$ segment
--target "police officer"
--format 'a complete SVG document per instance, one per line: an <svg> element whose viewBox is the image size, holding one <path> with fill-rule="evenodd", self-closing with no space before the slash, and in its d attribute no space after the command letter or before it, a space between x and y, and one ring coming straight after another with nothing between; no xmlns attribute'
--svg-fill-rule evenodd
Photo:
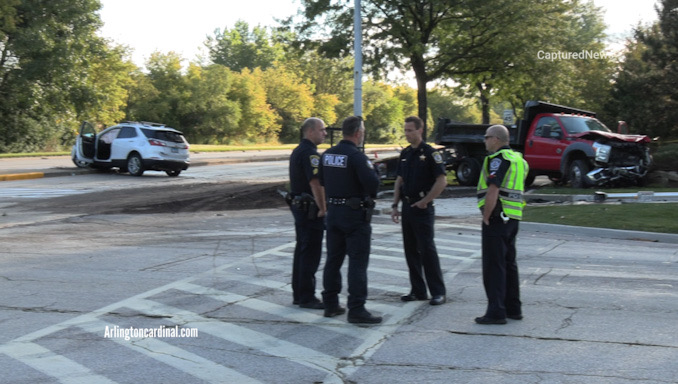
<svg viewBox="0 0 678 384"><path fill-rule="evenodd" d="M405 119L405 136L410 145L401 152L397 170L397 176L394 188L394 200L391 218L397 224L399 220L398 202L402 200L402 228L405 256L408 267L411 286L410 293L401 297L401 301L427 300L427 285L432 297L429 303L433 305L443 304L446 300L446 290L434 239L434 210L433 201L443 191L447 184L445 170L441 154L423 140L423 122L419 117L411 116Z"/></svg>
<svg viewBox="0 0 678 384"><path fill-rule="evenodd" d="M315 295L316 273L320 263L324 230L324 217L326 212L325 193L319 179L319 169L320 157L317 151L317 146L323 142L327 134L324 122L317 118L309 118L303 122L301 127L302 139L299 145L292 152L289 165L290 189L287 200L295 220L296 242L293 259L292 278L293 302L303 308L318 309L324 309L324 305Z"/></svg>
<svg viewBox="0 0 678 384"><path fill-rule="evenodd" d="M347 320L352 323L380 323L383 318L373 315L365 309L367 294L367 270L370 250L371 216L378 187L380 182L375 170L366 155L358 149L364 140L365 128L361 117L353 116L345 119L342 124L343 139L335 146L324 152L321 159L321 179L326 191L328 207L327 218L327 257L323 277L324 289L322 293L325 306L324 317L331 317L343 314L347 311L339 305L338 296L342 288L341 268L346 255L348 255L348 311Z"/></svg>
<svg viewBox="0 0 678 384"><path fill-rule="evenodd" d="M488 303L486 313L474 321L479 324L505 324L508 318L518 320L522 319L518 271L516 259L516 239L524 205L523 196L524 184L529 168L522 155L509 147L509 133L507 128L502 125L493 125L486 130L485 145L490 154L484 160L477 189L478 195L478 205L483 215L482 232L482 259L483 281Z"/></svg>

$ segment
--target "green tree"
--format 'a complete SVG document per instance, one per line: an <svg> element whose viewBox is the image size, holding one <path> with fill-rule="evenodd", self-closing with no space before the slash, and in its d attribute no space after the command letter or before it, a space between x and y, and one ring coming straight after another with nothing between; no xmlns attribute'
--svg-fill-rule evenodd
<svg viewBox="0 0 678 384"><path fill-rule="evenodd" d="M300 137L299 128L302 122L311 115L314 109L314 103L312 86L305 82L296 74L288 70L284 66L280 65L268 69L263 72L264 76L264 85L266 89L268 103L269 103L279 116L278 126L280 126L280 139L282 142L289 143L297 142Z"/></svg>
<svg viewBox="0 0 678 384"><path fill-rule="evenodd" d="M232 88L229 94L230 98L238 103L240 107L242 115L239 126L239 131L245 140L257 142L273 140L277 140L280 132L280 127L276 124L278 116L267 101L266 88L264 85L264 76L262 70L257 68L252 71L246 68L238 74L235 74Z"/></svg>
<svg viewBox="0 0 678 384"><path fill-rule="evenodd" d="M215 30L214 36L209 36L205 44L209 52L209 56L213 63L223 65L234 71L238 72L245 68L253 69L258 68L266 69L274 65L275 62L283 57L284 53L283 45L278 42L270 35L266 28L256 26L251 31L248 23L238 19L233 29L225 29L223 32L219 29Z"/></svg>
<svg viewBox="0 0 678 384"><path fill-rule="evenodd" d="M630 130L664 138L676 138L678 134L678 92L675 85L678 79L678 0L662 0L661 5L657 7L658 22L647 28L636 28L635 39L628 41L623 63L615 81L610 109L620 120L625 120L629 125Z"/></svg>
<svg viewBox="0 0 678 384"><path fill-rule="evenodd" d="M475 0L461 1L417 0L404 2L399 0L367 0L362 2L362 17L364 33L364 56L368 71L378 78L390 70L413 71L417 84L418 115L427 122L427 100L426 87L429 82L476 69L463 65L465 61L482 53L485 46L499 36L495 28L487 28L486 22L491 14L496 20L504 11L500 6L509 0ZM315 42L321 51L335 56L347 56L351 54L352 39L353 9L342 5L342 1L325 1L303 0L305 20L298 25L302 43L311 45ZM522 23L517 14L512 18L505 16L507 22ZM293 24L290 19L286 24Z"/></svg>
<svg viewBox="0 0 678 384"><path fill-rule="evenodd" d="M395 88L381 82L374 81L370 81L363 84L364 113L366 129L366 142L377 143L393 142L401 135L402 127L404 123L406 105L405 101L396 97Z"/></svg>
<svg viewBox="0 0 678 384"><path fill-rule="evenodd" d="M611 79L614 72L614 62L604 51L604 26L600 12L590 1L565 2L560 0L549 0L540 2L508 1L500 7L508 16L521 15L519 24L498 20L489 23L500 36L486 45L483 54L468 60L469 71L456 77L465 95L475 97L481 109L483 123L490 123L492 100L509 101L514 109L522 107L527 100L538 99L600 111L609 92ZM475 73L469 69L482 70Z"/></svg>
<svg viewBox="0 0 678 384"><path fill-rule="evenodd" d="M101 53L102 39L95 34L101 24L97 12L101 4L95 0L67 0L56 2L48 2L37 0L0 0L0 15L0 151L26 151L59 147L72 138L72 132L77 123L78 113L86 111L91 101L82 97L91 71L90 61ZM97 91L89 94L96 97Z"/></svg>
<svg viewBox="0 0 678 384"><path fill-rule="evenodd" d="M145 64L148 71L147 80L140 80L137 75L138 84L144 87L134 87L135 92L141 92L141 94L130 94L129 118L136 120L156 122L165 124L180 129L184 129L181 125L181 116L178 108L185 95L187 85L182 73L182 57L174 52L165 53L154 52ZM186 134L190 136L191 132L187 130Z"/></svg>
<svg viewBox="0 0 678 384"><path fill-rule="evenodd" d="M241 110L238 102L233 100L229 97L234 77L233 73L224 66L215 64L205 67L190 64L185 78L185 87L180 97L177 110L180 121L180 128L191 134L196 142L218 143L242 136L239 130L241 115Z"/></svg>

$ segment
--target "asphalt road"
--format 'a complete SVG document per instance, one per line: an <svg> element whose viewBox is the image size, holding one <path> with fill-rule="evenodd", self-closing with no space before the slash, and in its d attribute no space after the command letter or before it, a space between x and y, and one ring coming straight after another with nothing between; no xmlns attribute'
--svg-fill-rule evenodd
<svg viewBox="0 0 678 384"><path fill-rule="evenodd" d="M0 383L664 383L678 383L678 337L674 329L678 318L678 251L672 237L654 238L637 233L523 225L518 240L524 320L500 326L480 326L472 321L484 311L485 299L481 281L478 220L471 197L439 200L436 238L448 289L448 304L433 308L425 302L403 303L398 298L409 290L400 230L384 213L374 217L369 280L370 292L369 309L385 316L383 325L362 327L347 323L343 317L325 319L320 312L292 307L289 285L294 238L291 216L284 206L266 206L246 200L269 187L252 192L250 183L232 183L235 210L208 204L185 211L155 210L89 210L99 190L73 195L2 198L0 205L0 220L11 220L18 211L26 219L0 228ZM157 184L154 189L144 185L147 205L154 206L170 178L152 176L143 181ZM95 177L105 183L131 179L124 175L100 174L57 178L76 190L83 177ZM174 193L205 181L188 173ZM0 192L25 184L26 180L1 182ZM33 181L46 188L57 180ZM391 205L384 199L378 207ZM254 204L257 209L239 209Z"/></svg>

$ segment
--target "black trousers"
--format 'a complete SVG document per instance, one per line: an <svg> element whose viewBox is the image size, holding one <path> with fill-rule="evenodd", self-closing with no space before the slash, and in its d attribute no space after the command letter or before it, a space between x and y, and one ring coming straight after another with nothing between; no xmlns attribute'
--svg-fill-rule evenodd
<svg viewBox="0 0 678 384"><path fill-rule="evenodd" d="M434 221L435 213L433 204L429 204L426 210L412 207L407 203L403 203L401 222L405 256L408 267L411 286L411 293L421 297L426 296L427 286L432 296L446 295L446 291L437 251L434 241Z"/></svg>
<svg viewBox="0 0 678 384"><path fill-rule="evenodd" d="M348 254L348 295L347 306L350 310L364 306L367 296L367 271L371 241L371 224L365 220L365 213L363 209L352 209L345 205L335 205L329 204L327 218L327 257L324 269L323 280L324 289L322 293L326 308L339 306L338 296L342 289L342 282L341 269L344 259Z"/></svg>
<svg viewBox="0 0 678 384"><path fill-rule="evenodd" d="M316 281L315 274L317 272L321 259L322 245L324 230L324 218L308 219L307 212L292 204L291 208L295 221L296 243L294 252L292 274L292 280L293 300L297 303L307 303L311 301L315 298Z"/></svg>
<svg viewBox="0 0 678 384"><path fill-rule="evenodd" d="M509 219L506 223L499 217L491 218L489 225L482 224L482 259L483 281L488 303L485 316L497 319L502 319L509 315L521 315L521 303L520 298L518 268L516 260L516 238L519 228L519 220Z"/></svg>

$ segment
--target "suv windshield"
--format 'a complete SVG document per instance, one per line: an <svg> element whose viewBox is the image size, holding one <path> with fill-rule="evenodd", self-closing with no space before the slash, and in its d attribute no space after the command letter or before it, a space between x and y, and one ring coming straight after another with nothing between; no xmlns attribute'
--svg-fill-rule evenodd
<svg viewBox="0 0 678 384"><path fill-rule="evenodd" d="M184 143L184 140L181 134L171 131L156 130L148 129L141 128L142 131L147 138L151 139L155 139L163 141L179 143Z"/></svg>
<svg viewBox="0 0 678 384"><path fill-rule="evenodd" d="M560 116L560 120L564 125L568 133L571 134L581 133L591 131L596 131L611 132L610 129L597 120L591 118L576 116Z"/></svg>

